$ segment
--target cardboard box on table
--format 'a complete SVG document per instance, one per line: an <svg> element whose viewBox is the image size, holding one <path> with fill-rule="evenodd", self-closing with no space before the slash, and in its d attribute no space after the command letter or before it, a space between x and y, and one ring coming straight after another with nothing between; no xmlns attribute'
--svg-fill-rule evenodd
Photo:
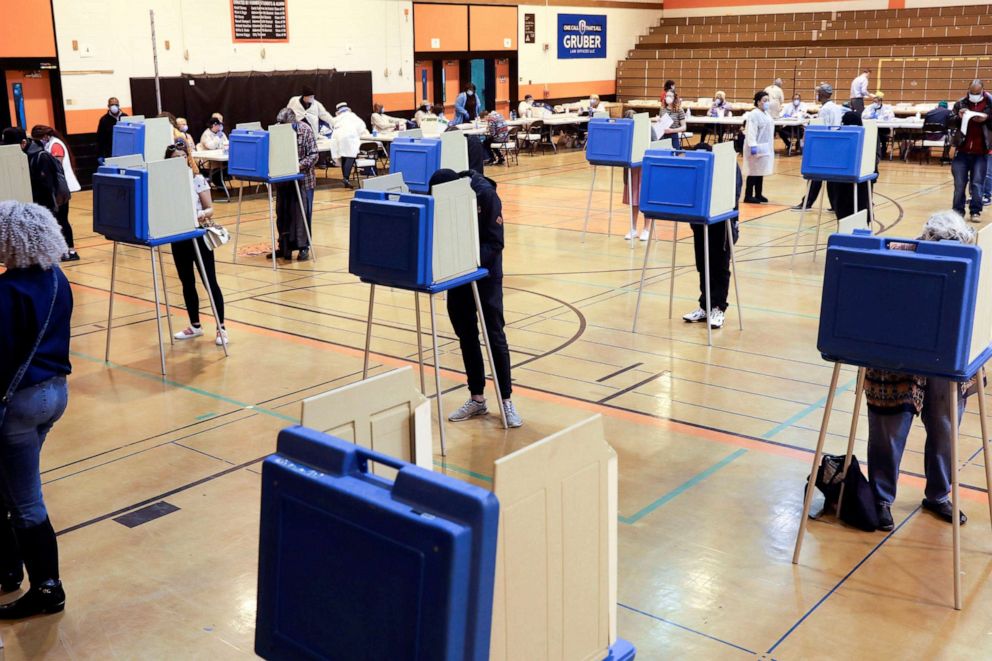
<svg viewBox="0 0 992 661"><path fill-rule="evenodd" d="M476 197L468 179L463 178L435 187L432 195L395 195L380 191L358 190L351 204L349 272L371 282L407 289L420 289L471 273L478 269L480 264Z"/></svg>
<svg viewBox="0 0 992 661"><path fill-rule="evenodd" d="M736 154L730 141L714 145L713 151L649 150L643 157L641 174L640 209L646 216L666 219L692 221L718 217L734 210L736 193Z"/></svg>
<svg viewBox="0 0 992 661"><path fill-rule="evenodd" d="M33 198L28 160L20 145L2 145L0 149L0 201L13 200L24 203L33 203Z"/></svg>
<svg viewBox="0 0 992 661"><path fill-rule="evenodd" d="M193 198L193 179L185 159L172 158L123 167L103 165L93 176L93 230L110 240L134 244L141 244L186 235L198 229Z"/></svg>
<svg viewBox="0 0 992 661"><path fill-rule="evenodd" d="M403 367L302 400L301 425L356 444L364 448L431 470L433 466L430 402L415 388L412 367ZM376 463L371 469L374 474L390 479L395 479L396 470Z"/></svg>
<svg viewBox="0 0 992 661"><path fill-rule="evenodd" d="M231 176L252 179L272 179L299 174L299 165L296 134L291 124L277 124L271 126L266 130L253 129L249 130L237 129L230 134L229 141L229 154L228 171Z"/></svg>
<svg viewBox="0 0 992 661"><path fill-rule="evenodd" d="M114 127L112 137L112 156L116 157L138 154L147 162L165 159L165 151L168 146L174 143L173 128L168 119L163 117L146 119L142 116L129 116L121 119Z"/></svg>

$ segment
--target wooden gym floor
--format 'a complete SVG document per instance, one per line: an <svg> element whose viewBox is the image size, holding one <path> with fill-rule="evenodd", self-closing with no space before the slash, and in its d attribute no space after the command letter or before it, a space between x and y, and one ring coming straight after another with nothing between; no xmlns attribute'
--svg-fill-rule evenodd
<svg viewBox="0 0 992 661"><path fill-rule="evenodd" d="M800 566L790 564L803 491L831 371L815 350L822 262L811 257L812 234L804 235L794 271L788 260L799 216L787 209L800 199L799 158L778 158L778 174L766 180L767 206L745 205L738 253L745 331L737 330L736 301L709 349L704 327L680 321L698 296L690 239L679 246L673 320L667 314L672 229L661 225L637 335L629 333L644 243L629 248L618 175L612 238L607 235L608 177L599 176L590 235L582 244L581 227L592 172L580 152L521 158L519 167L491 169L503 198L506 222L505 299L517 407L526 423L520 430L502 431L497 415L448 427L448 458L436 457L436 469L484 485L491 481L492 460L597 412L620 459L619 632L638 647L638 658L933 658L992 655L988 614L992 601L992 535L984 499L976 402L971 402L962 435L963 508L971 518L963 531L964 611L951 610L951 528L921 511L922 431L915 427L905 459L893 533L866 534L829 521L811 523ZM50 436L43 453L45 496L59 536L68 603L65 614L0 626L7 658L104 659L249 658L253 647L260 460L273 451L276 431L298 419L301 399L360 378L368 289L347 273L348 193L323 181L314 206L317 262L282 264L276 274L259 255L233 261L230 244L219 252L218 275L227 300L231 358L212 343L212 318L205 338L167 347L168 379L160 378L147 251L122 247L110 364L103 361L112 246L91 233L91 195L74 196L71 216L82 261L66 266L75 294L69 410ZM948 167L884 162L877 194L877 218L888 235L915 236L928 212L949 207L952 186ZM416 362L413 299L409 293L379 289L373 345L375 371ZM450 412L466 398L458 348L441 307L444 408ZM854 370L844 370L827 451L842 452L853 403ZM259 196L247 204L241 246L268 241L265 205ZM180 289L168 256L165 264L177 330L186 324ZM218 220L234 230L235 204L217 204ZM865 456L866 423L862 412L856 455Z"/></svg>

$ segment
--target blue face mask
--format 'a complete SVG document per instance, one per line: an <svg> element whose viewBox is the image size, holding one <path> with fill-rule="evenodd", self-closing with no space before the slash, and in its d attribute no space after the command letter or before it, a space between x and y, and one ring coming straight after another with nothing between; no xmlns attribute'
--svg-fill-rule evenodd
<svg viewBox="0 0 992 661"><path fill-rule="evenodd" d="M763 105L763 109L764 111L768 111L770 108L770 103L768 102L764 102Z"/></svg>

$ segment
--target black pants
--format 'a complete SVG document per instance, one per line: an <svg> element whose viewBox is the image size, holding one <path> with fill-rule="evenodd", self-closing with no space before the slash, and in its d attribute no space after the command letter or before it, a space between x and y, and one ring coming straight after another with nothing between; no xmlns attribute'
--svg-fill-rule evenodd
<svg viewBox="0 0 992 661"><path fill-rule="evenodd" d="M746 179L745 200L756 199L762 197L763 183L763 177L759 176L748 176Z"/></svg>
<svg viewBox="0 0 992 661"><path fill-rule="evenodd" d="M352 157L342 157L341 162L341 167L344 181L348 181L350 178L352 170L355 164L356 159Z"/></svg>
<svg viewBox="0 0 992 661"><path fill-rule="evenodd" d="M512 394L510 356L504 328L502 281L502 256L500 251L493 257L483 260L483 267L489 269L490 275L477 282L482 309L499 383L501 399L509 399ZM479 335L477 312L471 285L465 285L449 290L447 297L447 308L450 320L458 338L471 395L482 395L485 389L486 371Z"/></svg>
<svg viewBox="0 0 992 661"><path fill-rule="evenodd" d="M815 180L811 182L808 202L805 197L801 203L801 204L805 204L806 209L811 209L816 201L822 187L823 181ZM834 189L828 186L827 191L829 206L832 209L836 209L834 198Z"/></svg>
<svg viewBox="0 0 992 661"><path fill-rule="evenodd" d="M836 212L837 219L845 218L857 212L868 208L869 197L868 182L857 183L858 189L857 209L854 203L854 183L841 183L827 182L828 195Z"/></svg>
<svg viewBox="0 0 992 661"><path fill-rule="evenodd" d="M192 325L200 325L199 298L196 286L196 271L198 271L192 239L172 244L172 252L177 272L183 288L183 295L189 318ZM213 252L207 249L202 239L198 238L199 247L208 281L205 285L210 287L217 310L217 314L221 324L224 324L224 304L223 295L216 280L215 263Z"/></svg>
<svg viewBox="0 0 992 661"><path fill-rule="evenodd" d="M490 136L486 136L482 141L487 159L499 163L503 161L504 156L493 148L493 138Z"/></svg>
<svg viewBox="0 0 992 661"><path fill-rule="evenodd" d="M728 297L731 274L730 265L730 252L728 248L726 234L730 221L707 226L696 224L691 224L693 236L696 269L699 276L699 287L700 291L699 304L700 308L706 310L705 284L705 260L704 231L709 230L710 300L712 307L725 311L728 307Z"/></svg>
<svg viewBox="0 0 992 661"><path fill-rule="evenodd" d="M795 149L798 151L801 147L801 143L804 133L804 128L800 126L784 126L779 129L779 134L788 152L793 148L792 141L795 140Z"/></svg>
<svg viewBox="0 0 992 661"><path fill-rule="evenodd" d="M68 247L73 249L74 243L73 231L68 219L69 211L69 203L67 202L57 209L55 216L60 228L63 236Z"/></svg>

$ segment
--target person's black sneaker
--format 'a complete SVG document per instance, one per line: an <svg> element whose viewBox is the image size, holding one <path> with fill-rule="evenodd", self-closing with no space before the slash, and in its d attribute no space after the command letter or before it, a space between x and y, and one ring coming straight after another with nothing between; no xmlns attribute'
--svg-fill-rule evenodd
<svg viewBox="0 0 992 661"><path fill-rule="evenodd" d="M275 251L275 258L279 259L283 258L283 252L280 248ZM273 253L270 252L265 254L265 259L270 260L273 258ZM291 253L289 258L291 260Z"/></svg>
<svg viewBox="0 0 992 661"><path fill-rule="evenodd" d="M66 254L61 258L61 262L80 261L80 256L76 251L72 250Z"/></svg>
<svg viewBox="0 0 992 661"><path fill-rule="evenodd" d="M758 199L756 198L750 197L746 197L743 199L743 203L756 204L760 203Z"/></svg>
<svg viewBox="0 0 992 661"><path fill-rule="evenodd" d="M758 195L757 199L759 203L768 203L769 201L770 200L762 195Z"/></svg>
<svg viewBox="0 0 992 661"><path fill-rule="evenodd" d="M953 523L953 506L950 500L946 500L941 502L935 502L927 499L922 499L922 508L933 513L939 518L949 523ZM967 521L967 517L964 512L959 510L960 525L964 525Z"/></svg>
<svg viewBox="0 0 992 661"><path fill-rule="evenodd" d="M0 620L7 620L20 619L40 614L51 614L63 611L65 603L65 593L60 580L47 580L36 586L32 586L20 599L0 606Z"/></svg>
<svg viewBox="0 0 992 661"><path fill-rule="evenodd" d="M353 184L348 180L343 178L342 182L345 188L350 189L354 188Z"/></svg>
<svg viewBox="0 0 992 661"><path fill-rule="evenodd" d="M894 530L894 522L891 513L890 505L886 503L878 503L877 507L877 511L879 522L878 529L886 532Z"/></svg>
<svg viewBox="0 0 992 661"><path fill-rule="evenodd" d="M969 221L975 223L981 223L981 212L974 212L974 211L970 213Z"/></svg>
<svg viewBox="0 0 992 661"><path fill-rule="evenodd" d="M308 261L310 258L310 248L302 248L299 252L297 259L299 261Z"/></svg>

